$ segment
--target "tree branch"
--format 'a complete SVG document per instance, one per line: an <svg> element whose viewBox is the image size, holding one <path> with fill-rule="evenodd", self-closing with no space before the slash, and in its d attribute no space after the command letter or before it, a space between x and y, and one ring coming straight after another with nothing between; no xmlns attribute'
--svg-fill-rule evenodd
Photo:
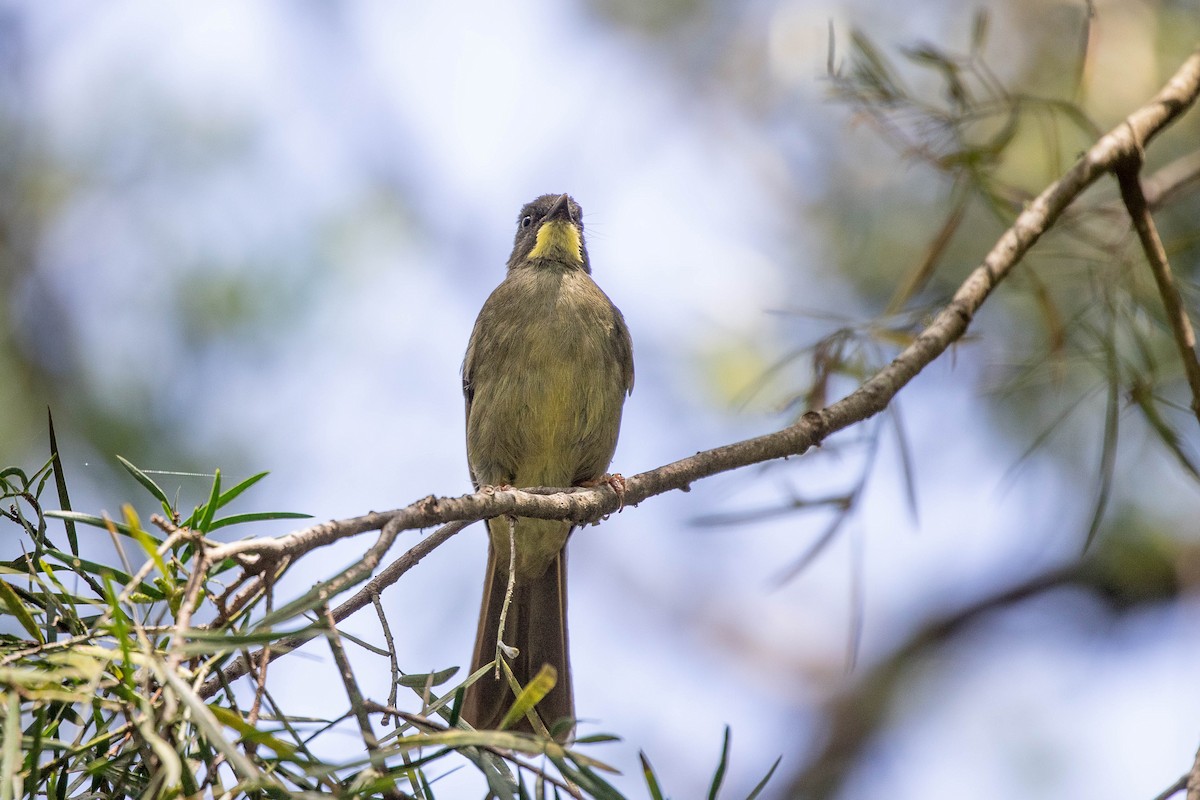
<svg viewBox="0 0 1200 800"><path fill-rule="evenodd" d="M1186 787L1187 791L1186 796L1187 800L1200 800L1200 751L1199 749L1191 769L1186 777Z"/></svg>
<svg viewBox="0 0 1200 800"><path fill-rule="evenodd" d="M1192 395L1192 410L1200 423L1200 362L1195 354L1196 338L1179 290L1140 183L1139 173L1143 162L1142 153L1139 149L1122 161L1114 170L1118 181L1123 201L1137 233L1163 302L1168 324L1174 337Z"/></svg>
<svg viewBox="0 0 1200 800"><path fill-rule="evenodd" d="M1107 172L1115 171L1193 104L1200 93L1200 53L1190 56L1156 96L1101 138L1064 175L1031 201L930 324L889 364L848 395L822 410L806 412L796 424L763 436L711 449L632 477L625 482L624 505L632 505L672 490L686 490L697 480L758 463L802 454L832 434L869 418L885 409L898 392L964 334L972 319L995 288L1068 207L1086 188ZM394 532L460 522L453 530L444 529L418 545L332 613L337 621L370 602L371 594L391 582L432 549L470 522L505 515L563 520L581 524L593 523L621 507L621 499L606 483L596 488L564 491L484 488L476 493L454 498L427 497L401 509L326 523L275 538L253 539L212 547L208 556L214 564L235 557L251 572L349 536L389 526ZM309 637L276 643L270 657L277 657ZM240 661L224 671L229 681L245 673L247 667ZM214 676L200 693L207 698L221 686Z"/></svg>
<svg viewBox="0 0 1200 800"><path fill-rule="evenodd" d="M1143 187L1149 209L1155 210L1200 184L1200 149L1187 155L1182 156L1162 167L1144 180Z"/></svg>

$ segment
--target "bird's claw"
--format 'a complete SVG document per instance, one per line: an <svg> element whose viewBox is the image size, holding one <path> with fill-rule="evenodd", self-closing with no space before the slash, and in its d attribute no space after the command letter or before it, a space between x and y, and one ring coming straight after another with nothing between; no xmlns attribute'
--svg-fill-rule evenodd
<svg viewBox="0 0 1200 800"><path fill-rule="evenodd" d="M608 473L598 480L592 481L587 481L581 484L590 488L595 488L603 484L608 485L617 496L619 504L617 510L618 514L625 506L626 480L621 473Z"/></svg>

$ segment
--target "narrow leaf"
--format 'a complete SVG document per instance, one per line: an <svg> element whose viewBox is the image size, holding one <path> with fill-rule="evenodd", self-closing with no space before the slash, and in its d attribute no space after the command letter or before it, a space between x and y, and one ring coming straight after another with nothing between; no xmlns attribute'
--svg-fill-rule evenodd
<svg viewBox="0 0 1200 800"><path fill-rule="evenodd" d="M751 793L747 796L747 800L755 800L765 788L781 762L783 756L779 756L776 760L761 781L755 787Z"/></svg>
<svg viewBox="0 0 1200 800"><path fill-rule="evenodd" d="M46 643L42 633L29 611L23 603L10 584L5 581L0 581L0 599L21 625L35 641L41 644Z"/></svg>
<svg viewBox="0 0 1200 800"><path fill-rule="evenodd" d="M972 51L976 52L980 50L986 41L989 27L990 19L989 15L986 9L978 9L973 18L971 38Z"/></svg>
<svg viewBox="0 0 1200 800"><path fill-rule="evenodd" d="M230 709L214 704L207 707L219 722L236 731L243 741L266 745L279 755L286 758L294 758L298 752L296 747L270 734L260 730L246 722L240 715Z"/></svg>
<svg viewBox="0 0 1200 800"><path fill-rule="evenodd" d="M1100 485L1084 546L1085 553L1090 546L1099 530L1110 495L1115 468L1116 458L1119 415L1119 391L1120 387L1118 369L1116 361L1115 344L1110 338L1105 341L1109 364L1108 388L1099 474Z"/></svg>
<svg viewBox="0 0 1200 800"><path fill-rule="evenodd" d="M499 729L504 729L514 724L525 717L554 687L557 682L557 671L551 664L543 664L537 675L526 685L518 695L513 705L506 714L499 725Z"/></svg>
<svg viewBox="0 0 1200 800"><path fill-rule="evenodd" d="M22 739L20 697L16 691L8 692L3 732L2 757L0 757L0 800L12 800L16 783L16 776L22 750Z"/></svg>
<svg viewBox="0 0 1200 800"><path fill-rule="evenodd" d="M313 515L295 512L255 512L228 516L211 521L205 532L210 532L231 525L268 520L291 519L310 519Z"/></svg>
<svg viewBox="0 0 1200 800"><path fill-rule="evenodd" d="M86 573L94 575L126 585L132 580L132 576L122 571L107 565L81 558L56 550L46 550L46 555L51 556L60 561L69 569L77 573ZM138 590L152 600L162 600L164 596L160 589L143 582L138 585Z"/></svg>
<svg viewBox="0 0 1200 800"><path fill-rule="evenodd" d="M151 665L160 681L167 683L184 706L191 711L193 721L210 744L225 757L236 774L244 780L257 784L262 775L257 766L223 735L221 725L211 709L178 674L156 661L150 661Z"/></svg>
<svg viewBox="0 0 1200 800"><path fill-rule="evenodd" d="M712 780L708 796L708 800L717 800L718 794L724 778L728 765L729 750L731 738L731 728L727 725L724 732L724 739L720 759Z"/></svg>
<svg viewBox="0 0 1200 800"><path fill-rule="evenodd" d="M60 506L64 510L71 511L71 506L54 429L51 410L47 407L48 428L54 478ZM79 551L76 528L73 521L66 519L64 523L70 549L73 554L77 555Z"/></svg>
<svg viewBox="0 0 1200 800"><path fill-rule="evenodd" d="M208 532L218 506L220 495L221 475L219 467L214 473L214 478L210 495L198 524L197 528L201 531Z"/></svg>
<svg viewBox="0 0 1200 800"><path fill-rule="evenodd" d="M221 494L217 503L217 508L223 507L252 486L267 476L269 473L264 471L247 478Z"/></svg>
<svg viewBox="0 0 1200 800"><path fill-rule="evenodd" d="M646 782L647 788L650 793L652 800L663 800L664 797L657 777L649 760L644 752L639 751L639 758L641 763L643 775Z"/></svg>
<svg viewBox="0 0 1200 800"><path fill-rule="evenodd" d="M161 503L166 513L171 514L171 503L168 497L161 487L156 483L143 471L121 456L117 455L117 459L128 472Z"/></svg>
<svg viewBox="0 0 1200 800"><path fill-rule="evenodd" d="M458 667L453 667L433 673L421 674L412 674L401 676L398 681L399 685L412 688L423 688L427 686L433 687L443 684L458 672Z"/></svg>
<svg viewBox="0 0 1200 800"><path fill-rule="evenodd" d="M126 503L122 507L122 512L131 537L135 540L147 555L154 561L156 566L165 578L168 574L167 567L159 551L160 542L142 528L139 517L131 504Z"/></svg>

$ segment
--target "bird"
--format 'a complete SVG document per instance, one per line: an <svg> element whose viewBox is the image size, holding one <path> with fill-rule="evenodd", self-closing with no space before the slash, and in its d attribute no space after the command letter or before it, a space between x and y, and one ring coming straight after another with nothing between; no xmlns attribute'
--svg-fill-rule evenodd
<svg viewBox="0 0 1200 800"><path fill-rule="evenodd" d="M567 194L545 194L522 207L506 275L485 302L474 325L462 367L466 420L466 451L474 487L594 486L609 479L619 491L621 478L607 474L616 447L624 403L634 384L633 342L621 312L592 278L580 205ZM471 675L495 659L498 639L518 652L509 662L515 679L523 687L547 664L555 669L556 684L534 709L547 730L564 742L574 730L575 716L568 643L566 545L573 523L554 520L500 517L488 520L488 556ZM460 716L478 729L497 728L516 697L505 676L492 669L466 688ZM502 635L499 628L512 563L513 591ZM518 730L535 730L527 717L512 727Z"/></svg>

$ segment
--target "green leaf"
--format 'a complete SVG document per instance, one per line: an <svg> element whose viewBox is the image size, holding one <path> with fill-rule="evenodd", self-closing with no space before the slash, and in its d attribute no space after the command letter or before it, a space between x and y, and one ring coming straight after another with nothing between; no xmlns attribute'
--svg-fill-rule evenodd
<svg viewBox="0 0 1200 800"><path fill-rule="evenodd" d="M54 429L51 411L47 407L49 437L52 461L52 466L59 503L63 510L70 511L71 506ZM72 553L77 555L79 551L76 528L72 520L64 520L68 543Z"/></svg>
<svg viewBox="0 0 1200 800"><path fill-rule="evenodd" d="M986 9L982 9L977 10L973 18L971 38L971 43L972 51L976 52L982 48L986 41L987 37L990 19L989 15Z"/></svg>
<svg viewBox="0 0 1200 800"><path fill-rule="evenodd" d="M72 511L65 511L47 510L45 516L69 520L107 530L111 526L120 533L127 536L132 536L132 532L127 525L111 520L106 517L98 516Z"/></svg>
<svg viewBox="0 0 1200 800"><path fill-rule="evenodd" d="M122 510L126 525L129 531L129 535L134 539L148 556L154 561L156 566L164 577L168 576L167 566L159 552L160 542L141 527L140 519L132 505L124 503Z"/></svg>
<svg viewBox="0 0 1200 800"><path fill-rule="evenodd" d="M8 692L3 732L2 757L0 757L0 800L12 800L16 777L22 749L22 740L20 698L16 691Z"/></svg>
<svg viewBox="0 0 1200 800"><path fill-rule="evenodd" d="M1183 468L1195 479L1200 479L1200 471L1183 448L1183 439L1176 430L1158 411L1152 391L1144 382L1136 382L1130 395L1141 411L1147 423L1158 437L1160 441L1171 453Z"/></svg>
<svg viewBox="0 0 1200 800"><path fill-rule="evenodd" d="M589 744L615 742L622 741L621 737L611 734L600 733L578 738L574 740L576 744Z"/></svg>
<svg viewBox="0 0 1200 800"><path fill-rule="evenodd" d="M161 777L163 782L163 796L169 797L173 795L180 785L183 766L179 756L167 741L161 737L155 729L147 703L143 713L135 716L134 722L142 738L158 759L162 773Z"/></svg>
<svg viewBox="0 0 1200 800"><path fill-rule="evenodd" d="M230 709L215 704L208 706L209 710L218 721L228 727L237 731L243 741L266 745L282 757L289 758L294 758L298 751L296 747L266 732L261 731L247 722L238 714Z"/></svg>
<svg viewBox="0 0 1200 800"><path fill-rule="evenodd" d="M755 800L767 785L782 760L782 756L779 756L763 778L747 797L747 800Z"/></svg>
<svg viewBox="0 0 1200 800"><path fill-rule="evenodd" d="M1112 336L1106 337L1104 345L1108 364L1107 375L1108 389L1106 402L1099 474L1100 484L1084 546L1085 551L1090 547L1100 528L1110 495L1115 471L1119 424L1120 380L1115 344Z"/></svg>
<svg viewBox="0 0 1200 800"><path fill-rule="evenodd" d="M233 515L212 521L204 531L209 533L220 528L231 525L268 520L289 519L311 519L312 515L296 512L258 512Z"/></svg>
<svg viewBox="0 0 1200 800"><path fill-rule="evenodd" d="M45 554L58 560L69 569L77 573L86 573L99 576L104 579L114 581L126 585L132 580L132 576L122 571L110 566L74 556L57 550L48 549ZM152 600L162 600L165 596L158 588L144 582L138 584L137 590Z"/></svg>
<svg viewBox="0 0 1200 800"><path fill-rule="evenodd" d="M716 800L728 766L728 760L731 737L731 728L727 725L724 732L724 739L720 759L715 772L709 789L708 800Z"/></svg>
<svg viewBox="0 0 1200 800"><path fill-rule="evenodd" d="M664 796L661 789L658 779L648 758L644 752L639 751L639 757L641 764L644 778L651 796L652 800L663 800Z"/></svg>
<svg viewBox="0 0 1200 800"><path fill-rule="evenodd" d="M210 706L203 702L190 685L175 672L154 659L150 659L150 664L158 680L169 685L182 704L191 711L193 722L208 742L224 756L235 773L244 780L258 786L264 778L258 767L224 736L218 720Z"/></svg>
<svg viewBox="0 0 1200 800"><path fill-rule="evenodd" d="M264 471L247 478L221 494L217 503L218 508L223 507L256 483L266 477L269 473Z"/></svg>
<svg viewBox="0 0 1200 800"><path fill-rule="evenodd" d="M172 513L171 503L165 492L144 472L127 460L119 455L116 455L117 459L128 472L161 503L165 512L169 517Z"/></svg>
<svg viewBox="0 0 1200 800"><path fill-rule="evenodd" d="M188 629L184 634L187 638L199 643L207 643L209 649L217 645L222 649L235 649L274 643L290 637L313 637L325 631L324 622L310 624L298 629L282 631L261 631L250 633L238 633L220 629L200 628Z"/></svg>
<svg viewBox="0 0 1200 800"><path fill-rule="evenodd" d="M412 674L401 676L397 682L399 685L411 688L421 688L437 686L443 684L455 675L458 671L458 667L453 667L433 673L417 674Z"/></svg>
<svg viewBox="0 0 1200 800"><path fill-rule="evenodd" d="M564 777L577 784L593 797L603 800L626 800L613 786L598 775L588 765L579 763L578 754L571 752L567 753L578 766L578 769L573 768L561 757L552 752L548 752L547 756Z"/></svg>
<svg viewBox="0 0 1200 800"><path fill-rule="evenodd" d="M204 532L208 532L217 509L220 496L221 474L219 468L214 471L214 478L208 502L203 507L203 512L197 525L197 529Z"/></svg>
<svg viewBox="0 0 1200 800"><path fill-rule="evenodd" d="M42 633L29 611L9 583L0 580L0 597L13 615L34 640L40 644L46 643Z"/></svg>
<svg viewBox="0 0 1200 800"><path fill-rule="evenodd" d="M861 31L856 29L851 32L852 47L856 56L853 62L854 76L874 92L880 102L890 103L908 95L894 76L890 66L869 38Z"/></svg>
<svg viewBox="0 0 1200 800"><path fill-rule="evenodd" d="M500 723L499 728L505 729L524 718L554 687L557 682L557 671L551 664L544 664L536 676L521 690L513 704Z"/></svg>

